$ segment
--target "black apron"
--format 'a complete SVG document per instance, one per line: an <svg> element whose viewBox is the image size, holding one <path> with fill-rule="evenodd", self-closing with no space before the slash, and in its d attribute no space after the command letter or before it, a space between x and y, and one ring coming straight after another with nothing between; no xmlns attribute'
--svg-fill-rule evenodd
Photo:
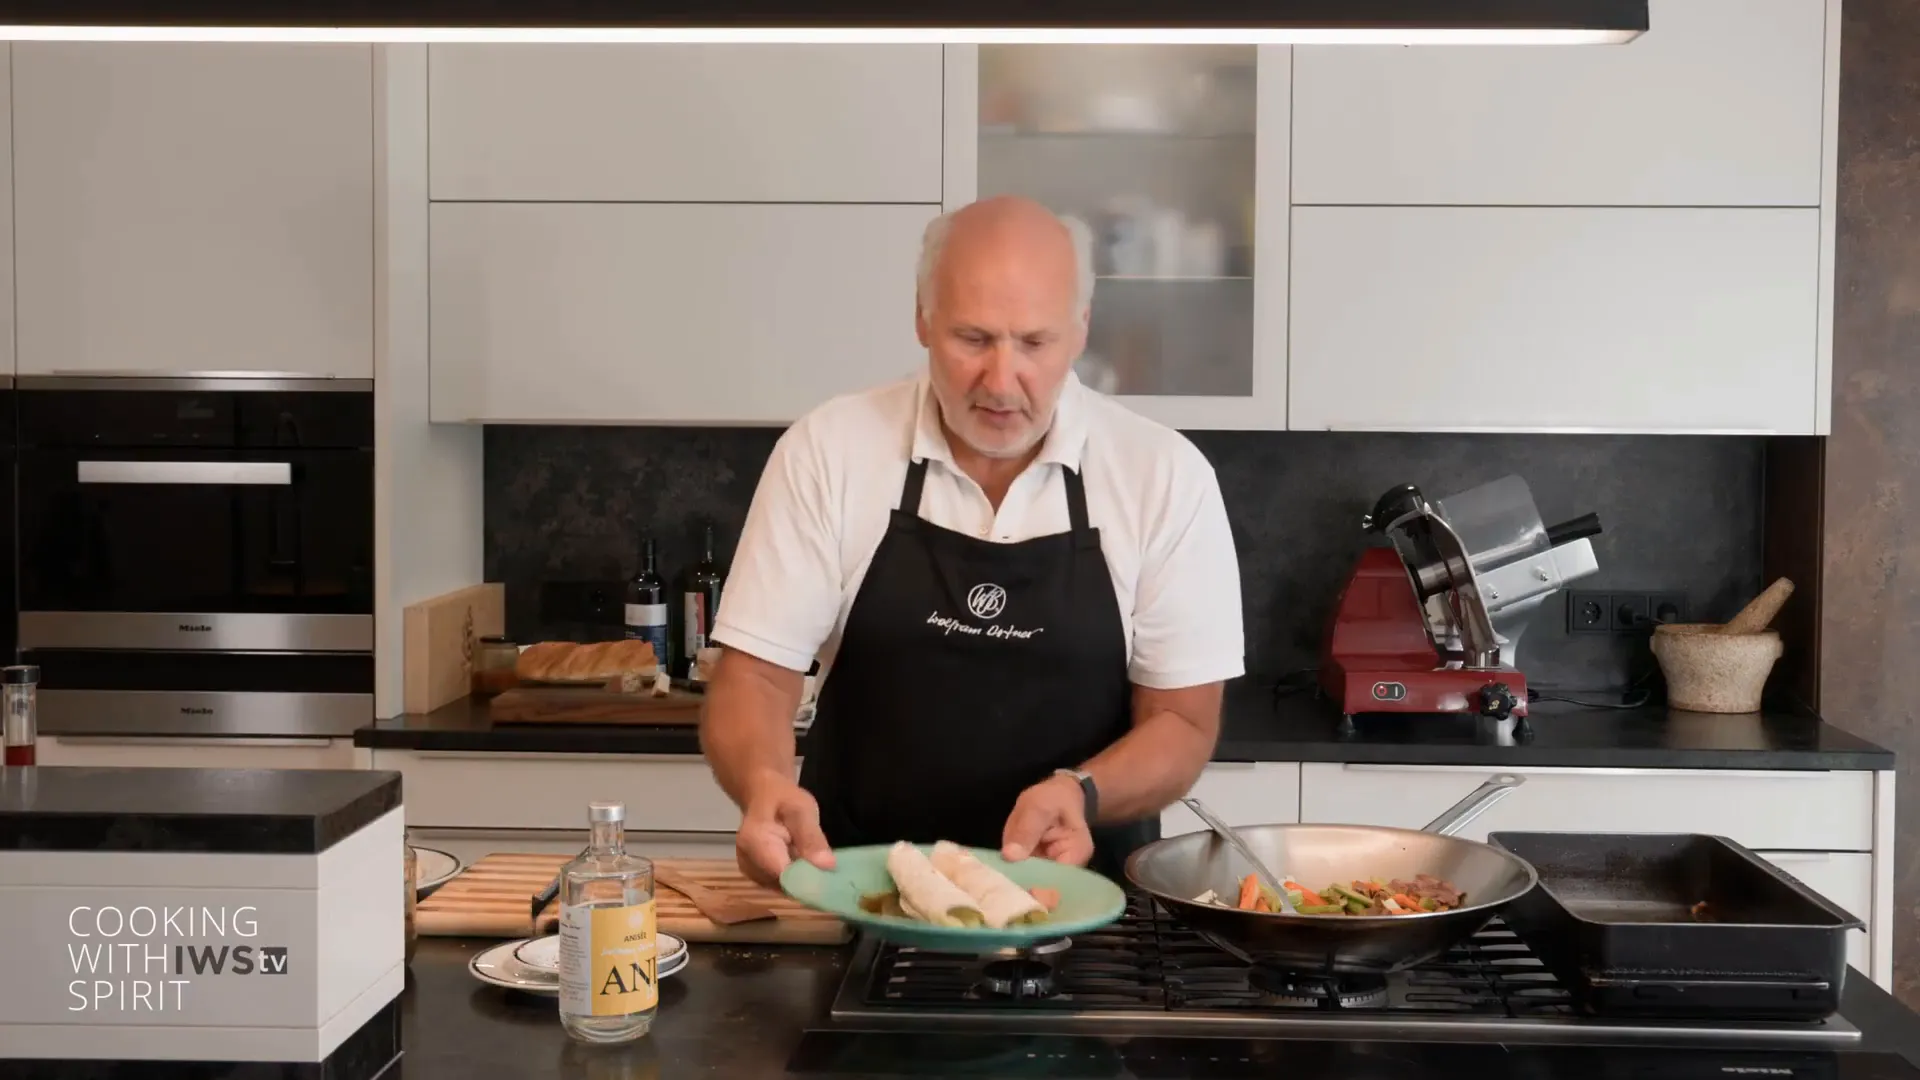
<svg viewBox="0 0 1920 1080"><path fill-rule="evenodd" d="M1013 543L994 543L932 524L918 516L927 463L910 462L900 498L853 603L806 742L800 782L819 802L823 832L832 847L941 840L997 850L1018 795L1059 768L1076 768L1131 730L1131 693L1123 624L1097 530L1090 526L1082 477L1063 467L1071 531ZM1129 853L1160 836L1158 816L1143 821L1095 827L1092 869L1124 884L1122 866Z"/></svg>

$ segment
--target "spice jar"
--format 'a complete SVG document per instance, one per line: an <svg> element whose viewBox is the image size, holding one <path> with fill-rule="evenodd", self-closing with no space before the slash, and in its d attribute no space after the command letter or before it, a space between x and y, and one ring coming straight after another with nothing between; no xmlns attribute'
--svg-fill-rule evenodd
<svg viewBox="0 0 1920 1080"><path fill-rule="evenodd" d="M502 636L486 636L480 638L473 658L471 688L473 697L487 699L518 685L516 667L519 650L513 642Z"/></svg>
<svg viewBox="0 0 1920 1080"><path fill-rule="evenodd" d="M0 669L0 724L3 728L4 755L0 762L8 766L26 766L35 764L37 736L37 684L39 680L39 668L33 665L11 665Z"/></svg>

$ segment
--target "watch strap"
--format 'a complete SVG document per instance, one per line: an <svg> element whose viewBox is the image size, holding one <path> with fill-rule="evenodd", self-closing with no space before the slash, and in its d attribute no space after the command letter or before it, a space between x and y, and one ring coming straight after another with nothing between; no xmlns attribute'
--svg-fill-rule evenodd
<svg viewBox="0 0 1920 1080"><path fill-rule="evenodd" d="M1063 775L1075 780L1083 792L1085 803L1085 818L1089 825L1097 821L1098 801L1098 790L1093 778L1085 771L1061 768L1055 770L1056 775Z"/></svg>

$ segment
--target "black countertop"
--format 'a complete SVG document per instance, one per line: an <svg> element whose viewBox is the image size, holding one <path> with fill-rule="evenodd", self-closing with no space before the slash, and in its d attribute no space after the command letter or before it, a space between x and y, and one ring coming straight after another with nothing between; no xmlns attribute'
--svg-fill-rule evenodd
<svg viewBox="0 0 1920 1080"><path fill-rule="evenodd" d="M36 766L0 768L0 850L186 852L258 854L319 854L401 804L401 778L398 772L361 770L217 769L142 767L113 768Z"/></svg>
<svg viewBox="0 0 1920 1080"><path fill-rule="evenodd" d="M662 983L661 1006L651 1037L614 1047L586 1047L564 1035L552 1000L483 987L466 972L467 959L494 941L421 939L401 1003L404 1054L400 1074L413 1080L567 1077L603 1078L705 1077L932 1077L1237 1078L1301 1075L1359 1080L1505 1080L1509 1077L1683 1077L1743 1074L1833 1080L1920 1080L1920 1019L1855 971L1848 981L1841 1014L1864 1034L1860 1044L1845 1051L1688 1051L1578 1047L1556 1049L1493 1044L1066 1038L1003 1035L870 1037L847 1043L802 1036L823 1017L841 977L847 949L696 945L688 968Z"/></svg>
<svg viewBox="0 0 1920 1080"><path fill-rule="evenodd" d="M1359 717L1347 732L1334 706L1310 693L1274 693L1272 681L1248 678L1229 683L1215 761L1276 761L1526 767L1877 770L1894 768L1894 754L1808 713L1785 710L1742 715L1690 713L1658 706L1630 709L1595 708L1545 700L1531 704L1530 735L1515 734L1515 726L1471 717L1382 715ZM354 733L355 746L379 749L545 753L699 754L697 733L689 726L494 724L484 706L465 699L425 715L413 714L375 723Z"/></svg>

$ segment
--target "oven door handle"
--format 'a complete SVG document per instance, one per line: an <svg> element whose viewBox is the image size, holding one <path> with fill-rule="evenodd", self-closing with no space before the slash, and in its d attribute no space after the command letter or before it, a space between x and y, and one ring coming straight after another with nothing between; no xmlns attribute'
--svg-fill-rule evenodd
<svg viewBox="0 0 1920 1080"><path fill-rule="evenodd" d="M289 462L158 461L96 461L82 460L77 463L77 482L84 484L154 484L291 486L293 465Z"/></svg>

